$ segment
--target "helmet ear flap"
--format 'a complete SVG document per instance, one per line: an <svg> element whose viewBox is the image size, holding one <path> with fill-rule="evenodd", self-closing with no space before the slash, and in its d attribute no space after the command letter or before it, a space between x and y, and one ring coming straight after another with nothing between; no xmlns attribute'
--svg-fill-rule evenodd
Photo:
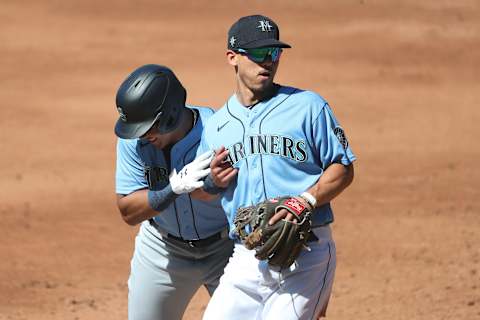
<svg viewBox="0 0 480 320"><path fill-rule="evenodd" d="M180 123L182 115L182 111L185 107L186 95L186 91L182 85L178 80L172 72L169 76L169 84L165 99L159 111L161 113L158 125L158 129L160 133L166 133L171 131L177 128Z"/></svg>
<svg viewBox="0 0 480 320"><path fill-rule="evenodd" d="M177 128L181 120L181 108L177 107L173 107L175 108L170 108L169 112L162 117L161 129L160 127L159 130L161 133L165 133L171 131L176 128Z"/></svg>

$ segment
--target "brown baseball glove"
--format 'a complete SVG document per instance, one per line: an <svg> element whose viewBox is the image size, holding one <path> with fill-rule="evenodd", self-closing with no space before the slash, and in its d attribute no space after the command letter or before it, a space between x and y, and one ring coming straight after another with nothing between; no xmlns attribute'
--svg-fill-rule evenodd
<svg viewBox="0 0 480 320"><path fill-rule="evenodd" d="M256 250L255 256L261 260L268 260L269 265L281 267L281 269L290 267L295 261L301 251L306 245L311 228L311 212L304 204L294 197L289 196L273 199L268 199L254 206L239 208L234 221L235 227L235 232L239 237L247 248ZM269 219L282 208L293 214L296 218L296 223L281 219L272 225L268 225Z"/></svg>

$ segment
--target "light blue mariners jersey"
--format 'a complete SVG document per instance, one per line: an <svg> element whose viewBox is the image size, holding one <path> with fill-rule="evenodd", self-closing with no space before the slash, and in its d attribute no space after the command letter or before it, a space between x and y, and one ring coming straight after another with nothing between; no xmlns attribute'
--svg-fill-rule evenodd
<svg viewBox="0 0 480 320"><path fill-rule="evenodd" d="M169 173L175 167L178 173L184 166L194 160L200 141L201 134L206 120L215 112L210 108L190 107L199 111L199 118L193 129L181 140L172 147L170 165L167 166L166 159L163 151L140 139L118 139L117 148L116 193L126 195L141 189L162 190L169 182ZM165 232L189 240L206 238L224 229L227 225L227 221L219 200L207 202L192 199L189 194L182 194L161 213L154 218L159 227Z"/></svg>
<svg viewBox="0 0 480 320"><path fill-rule="evenodd" d="M236 210L240 207L256 204L266 199L280 196L300 194L316 183L327 167L333 163L350 164L356 159L349 146L343 130L336 119L326 101L316 93L283 86L279 88L277 94L267 101L258 103L252 108L245 108L234 94L221 109L211 117L204 130L199 154L210 149L216 150L223 145L230 150L229 160L239 171L237 176L224 193L222 199L222 204L227 215L232 229ZM316 209L313 215L313 226L321 226L332 222L334 217L329 203Z"/></svg>

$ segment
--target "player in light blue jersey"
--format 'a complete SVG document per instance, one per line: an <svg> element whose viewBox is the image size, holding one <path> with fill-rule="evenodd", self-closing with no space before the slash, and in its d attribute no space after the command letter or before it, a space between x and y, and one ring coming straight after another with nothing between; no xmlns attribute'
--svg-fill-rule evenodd
<svg viewBox="0 0 480 320"><path fill-rule="evenodd" d="M118 89L116 103L120 117L114 130L118 137L117 150L116 184L117 204L125 222L131 225L141 224L136 240L128 286L128 319L134 320L181 319L190 299L202 284L212 295L233 248L233 243L228 237L228 223L218 200L199 189L203 184L202 179L208 174L211 154L205 153L195 158L205 121L215 113L212 109L185 105L186 91L170 69L159 65L145 65L131 73Z"/></svg>
<svg viewBox="0 0 480 320"><path fill-rule="evenodd" d="M216 155L211 164L211 172L205 181L204 190L211 193L222 193L221 201L232 229L237 208L253 205L265 200L282 196L293 196L304 205L313 210L312 231L309 236L308 249L303 250L295 263L287 270L281 270L255 258L255 250L248 250L237 240L233 255L205 312L204 319L280 319L284 320L315 319L325 315L332 287L336 262L336 252L330 226L334 219L330 201L342 192L353 180L353 162L355 157L349 146L344 132L327 102L320 96L313 92L276 84L274 80L282 50L291 46L280 41L278 27L270 18L259 15L242 17L228 30L227 61L235 68L236 90L220 110L210 118L204 130L199 154L208 150L217 150ZM295 217L282 208L270 221L270 225L282 219L293 221Z"/></svg>

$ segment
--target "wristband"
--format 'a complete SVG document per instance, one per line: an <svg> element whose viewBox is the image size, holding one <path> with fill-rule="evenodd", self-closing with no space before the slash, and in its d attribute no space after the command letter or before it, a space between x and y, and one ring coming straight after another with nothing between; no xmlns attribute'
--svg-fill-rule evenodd
<svg viewBox="0 0 480 320"><path fill-rule="evenodd" d="M303 192L300 196L302 198L307 201L307 202L312 208L312 209L316 207L317 202L316 198L311 194L307 192Z"/></svg>
<svg viewBox="0 0 480 320"><path fill-rule="evenodd" d="M161 211L167 208L178 196L178 194L174 193L170 184L168 184L164 189L156 191L150 190L148 192L148 202L150 207L156 211Z"/></svg>
<svg viewBox="0 0 480 320"><path fill-rule="evenodd" d="M204 183L203 190L208 193L214 195L215 195L225 190L225 188L218 187L214 182L212 177L211 174L208 174L204 181Z"/></svg>

